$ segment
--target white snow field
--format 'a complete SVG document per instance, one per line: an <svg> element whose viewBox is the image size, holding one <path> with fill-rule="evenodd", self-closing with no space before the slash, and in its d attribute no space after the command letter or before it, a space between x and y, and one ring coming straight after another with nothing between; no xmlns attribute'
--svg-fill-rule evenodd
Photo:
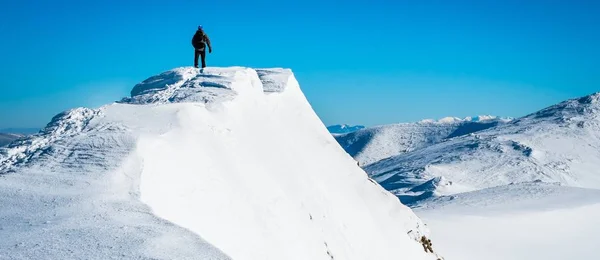
<svg viewBox="0 0 600 260"><path fill-rule="evenodd" d="M600 241L600 190L568 187L537 182L507 185L423 201L416 209L416 213L426 221L433 231L432 240L438 242L433 246L448 259L477 260L481 259L494 260L535 260L598 259L597 246Z"/></svg>
<svg viewBox="0 0 600 260"><path fill-rule="evenodd" d="M546 260L579 259L597 259L597 246L600 241L600 92L592 95L566 101L532 114L485 129L453 137L447 137L376 162L364 167L371 177L415 210L433 230L431 237L437 250L449 259L478 260L504 259L519 260L541 259ZM416 131L422 139L433 139L440 135L436 132ZM409 130L406 135L412 136L415 131Z"/></svg>
<svg viewBox="0 0 600 260"><path fill-rule="evenodd" d="M269 259L303 260L362 259L438 259L436 255L426 253L416 240L429 233L421 220L393 195L371 180L349 155L335 141L309 105L291 71L286 69L208 68L202 70L186 67L172 70L150 78L134 87L131 97L95 110L80 108L60 114L39 134L12 144L0 153L0 259Z"/></svg>
<svg viewBox="0 0 600 260"><path fill-rule="evenodd" d="M366 171L383 186L397 195L406 203L412 203L431 196L452 194L467 191L472 191L514 183L531 182L559 183L566 186L600 189L600 101L600 93L563 102L532 114L495 127L450 139L410 152L385 159L365 167Z"/></svg>

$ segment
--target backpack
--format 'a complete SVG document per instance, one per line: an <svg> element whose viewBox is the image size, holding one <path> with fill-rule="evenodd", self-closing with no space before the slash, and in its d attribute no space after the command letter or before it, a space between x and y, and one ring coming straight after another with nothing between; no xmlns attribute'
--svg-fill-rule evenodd
<svg viewBox="0 0 600 260"><path fill-rule="evenodd" d="M205 46L205 38L206 38L204 33L197 32L193 37L192 41L192 45L195 49L200 50L204 50Z"/></svg>

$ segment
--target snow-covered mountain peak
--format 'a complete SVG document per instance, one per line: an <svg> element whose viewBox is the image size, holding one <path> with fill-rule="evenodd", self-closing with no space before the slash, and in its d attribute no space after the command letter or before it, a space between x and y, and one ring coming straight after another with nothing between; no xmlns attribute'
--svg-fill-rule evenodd
<svg viewBox="0 0 600 260"><path fill-rule="evenodd" d="M468 121L475 122L494 121L494 120L506 122L513 120L513 118L507 117L501 117L490 115L479 115L477 116L471 117L467 117L463 120Z"/></svg>
<svg viewBox="0 0 600 260"><path fill-rule="evenodd" d="M437 121L439 123L454 123L463 121L464 120L457 117L445 117Z"/></svg>
<svg viewBox="0 0 600 260"><path fill-rule="evenodd" d="M436 255L425 253L418 241L429 232L422 221L393 195L371 180L352 158L339 147L311 107L290 70L280 69L252 69L235 67L206 69L178 68L152 77L134 87L131 97L96 110L81 108L68 111L55 117L41 133L13 143L5 149L0 149L0 209L2 228L0 252L26 259L223 259L416 259L436 259Z"/></svg>
<svg viewBox="0 0 600 260"><path fill-rule="evenodd" d="M546 108L517 120L518 123L522 122L526 122L530 120L536 120L534 121L542 120L560 122L568 122L588 119L597 118L600 116L600 92L579 98L568 100Z"/></svg>
<svg viewBox="0 0 600 260"><path fill-rule="evenodd" d="M600 101L600 92L599 92L592 94L578 99L578 100L581 104L593 104L598 105Z"/></svg>
<svg viewBox="0 0 600 260"><path fill-rule="evenodd" d="M441 176L453 183L453 187L443 186L447 194L458 192L483 189L515 183L531 182L558 183L568 186L596 189L600 187L600 176L597 165L600 161L600 153L597 148L600 144L600 94L592 95L568 100L515 120L468 134L455 135L442 141L390 157L367 166L365 170L382 185L396 194L406 202L411 203L435 194L426 189L417 189L424 193L416 193L415 188L424 185L442 194L439 186L430 185L429 180Z"/></svg>
<svg viewBox="0 0 600 260"><path fill-rule="evenodd" d="M448 117L438 120L424 120L414 123L403 123L377 126L363 129L345 134L335 135L336 139L345 150L359 162L361 166L367 165L389 157L412 151L448 139L469 134L504 124L511 120L494 116L479 116L477 117L468 117L464 119L453 117Z"/></svg>
<svg viewBox="0 0 600 260"><path fill-rule="evenodd" d="M279 68L267 69L255 69L240 67L216 68L209 68L199 69L191 67L180 67L149 78L138 84L132 89L130 98L123 99L120 103L138 104L161 103L182 103L186 102L205 103L212 103L218 101L224 101L233 99L236 95L242 92L267 93L278 92L282 92L293 78L292 70Z"/></svg>
<svg viewBox="0 0 600 260"><path fill-rule="evenodd" d="M240 93L247 94L249 98L266 93L283 93L291 82L293 85L296 80L291 70L279 68L259 69L240 67L227 67L223 68L217 67L200 69L192 67L179 67L153 76L134 86L131 92L131 97L125 98L117 103L126 104L155 104L178 103L217 103L234 99ZM0 172L9 170L16 166L25 164L31 159L45 154L45 149L62 140L76 135L83 132L89 121L95 118L101 117L103 110L111 105L107 105L99 109L91 109L82 107L69 110L56 115L51 121L40 133L11 144L4 151L0 151Z"/></svg>
<svg viewBox="0 0 600 260"><path fill-rule="evenodd" d="M445 117L437 120L433 119L425 119L418 122L418 123L425 124L458 124L466 122L487 122L496 121L507 122L513 119L511 118L507 118L489 115L480 115L478 116L471 116L463 118L455 117Z"/></svg>
<svg viewBox="0 0 600 260"><path fill-rule="evenodd" d="M347 124L338 124L340 125L335 125L329 126L326 128L330 131L329 132L335 135L345 134L357 131L365 128L365 126L360 125L356 125L352 126Z"/></svg>

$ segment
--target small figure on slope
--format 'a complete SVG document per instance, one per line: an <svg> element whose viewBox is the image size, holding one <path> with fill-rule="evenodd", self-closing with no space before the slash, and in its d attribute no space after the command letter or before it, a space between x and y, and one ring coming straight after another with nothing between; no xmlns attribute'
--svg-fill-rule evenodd
<svg viewBox="0 0 600 260"><path fill-rule="evenodd" d="M434 253L433 249L432 248L432 244L431 240L424 236L422 236L421 240L421 244L422 244L425 251L425 252L429 252Z"/></svg>

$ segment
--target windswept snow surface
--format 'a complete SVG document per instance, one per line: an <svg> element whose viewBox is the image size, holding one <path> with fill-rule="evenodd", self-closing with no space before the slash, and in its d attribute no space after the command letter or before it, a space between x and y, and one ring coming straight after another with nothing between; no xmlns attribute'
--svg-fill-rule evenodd
<svg viewBox="0 0 600 260"><path fill-rule="evenodd" d="M597 259L597 245L600 240L600 120L600 93L566 101L521 118L483 130L450 138L382 160L364 167L371 177L412 207L435 231L431 236L435 247L449 259L478 260L504 259L519 260L539 259L550 260L575 259Z"/></svg>
<svg viewBox="0 0 600 260"><path fill-rule="evenodd" d="M0 259L303 259L437 259L433 254L426 254L415 240L428 233L423 223L393 195L371 180L339 146L313 111L290 70L233 68L178 68L150 78L134 87L131 97L96 110L80 108L60 114L39 134L12 144L1 152L0 160Z"/></svg>
<svg viewBox="0 0 600 260"><path fill-rule="evenodd" d="M355 131L347 134L337 135L336 139L345 150L359 162L361 166L365 166L386 158L402 154L422 148L442 141L449 138L468 134L497 126L511 120L492 116L480 116L478 117L468 117L464 119L453 117L443 118L437 121L429 119L414 123L403 123L378 126Z"/></svg>
<svg viewBox="0 0 600 260"><path fill-rule="evenodd" d="M380 161L365 168L367 172L387 189L401 197L405 203L412 203L432 195L443 195L476 190L515 183L538 181L548 183L557 183L567 186L600 189L600 110L599 93L590 96L566 101L535 113L492 128L446 140L430 146ZM446 181L443 185L427 190L428 194L412 192L415 187L442 176ZM444 187L444 191L437 187Z"/></svg>
<svg viewBox="0 0 600 260"><path fill-rule="evenodd" d="M414 211L432 227L432 240L438 242L434 246L449 259L478 260L482 259L493 260L527 260L536 259L553 260L576 259L597 259L597 245L600 238L600 190L577 188L536 182L506 185L450 196L426 199Z"/></svg>

